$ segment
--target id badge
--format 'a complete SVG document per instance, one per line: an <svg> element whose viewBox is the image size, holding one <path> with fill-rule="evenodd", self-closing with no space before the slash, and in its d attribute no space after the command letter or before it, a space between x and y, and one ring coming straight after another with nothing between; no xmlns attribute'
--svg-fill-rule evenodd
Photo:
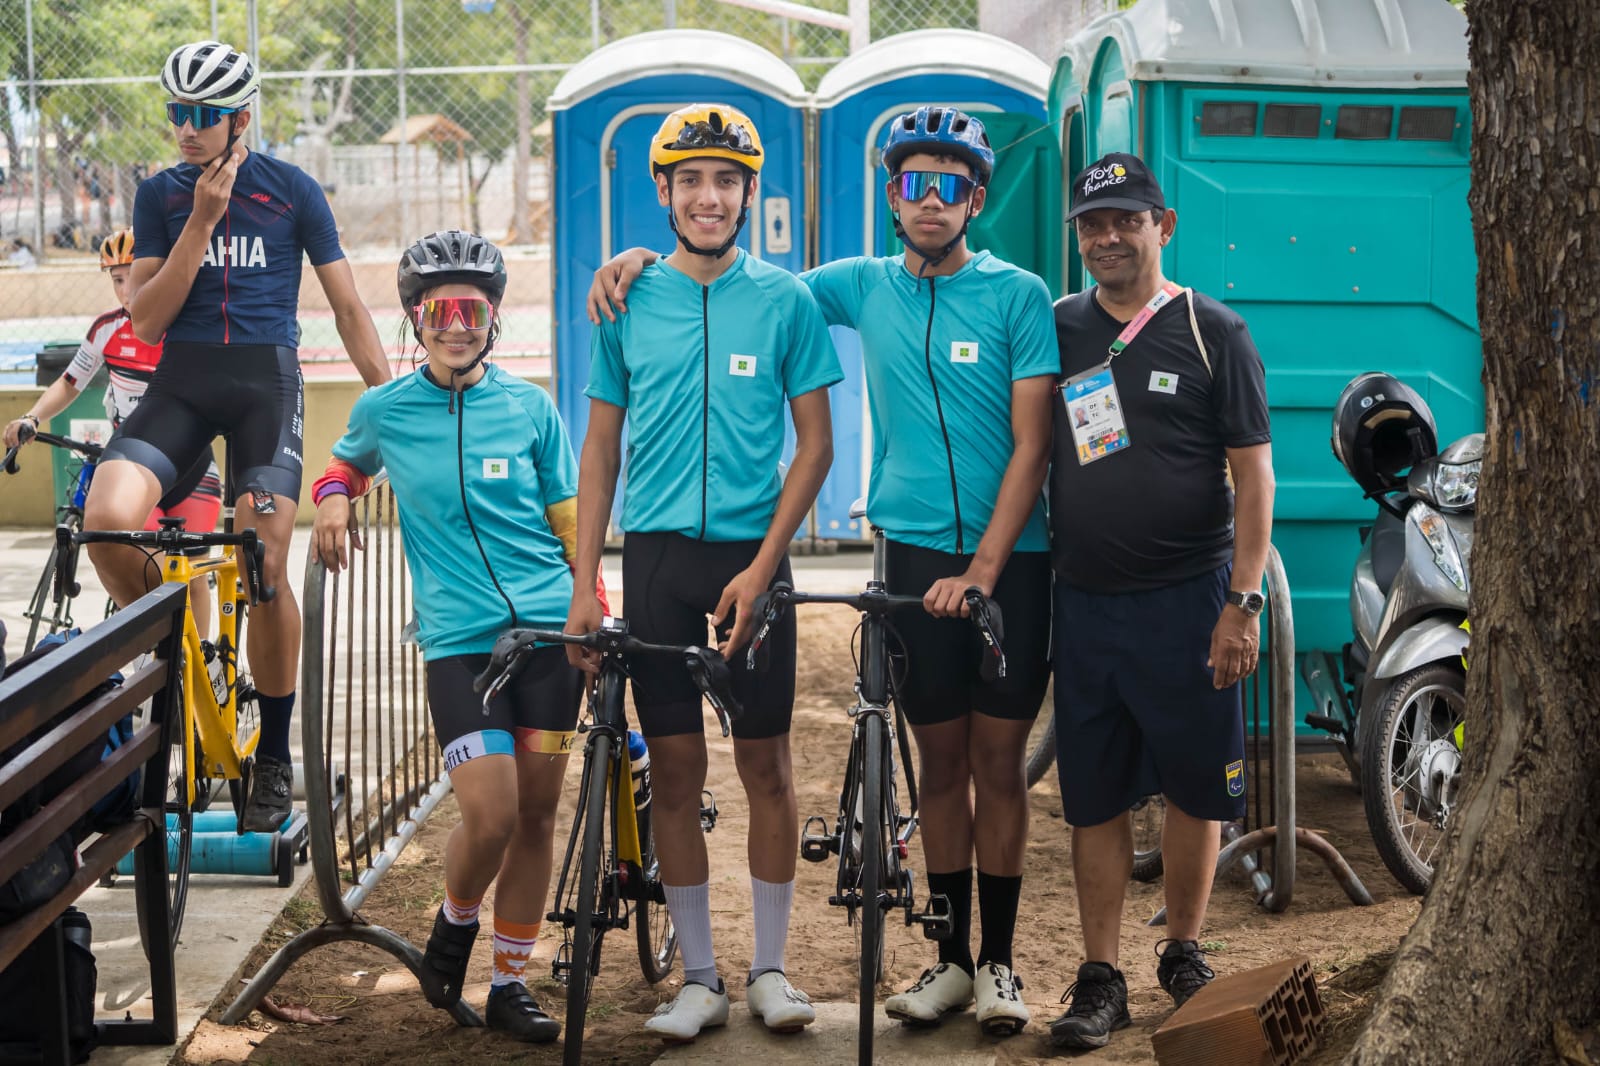
<svg viewBox="0 0 1600 1066"><path fill-rule="evenodd" d="M1086 465L1128 447L1130 439L1110 366L1103 367L1075 376L1061 386L1061 396L1070 426L1080 465Z"/></svg>

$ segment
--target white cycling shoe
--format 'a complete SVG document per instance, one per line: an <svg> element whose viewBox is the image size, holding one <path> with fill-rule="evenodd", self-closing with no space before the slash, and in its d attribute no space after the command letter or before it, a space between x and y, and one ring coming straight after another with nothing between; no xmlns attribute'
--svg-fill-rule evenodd
<svg viewBox="0 0 1600 1066"><path fill-rule="evenodd" d="M977 1007L976 1018L983 1032L992 1036L1009 1036L1021 1032L1032 1016L1020 996L1022 982L1007 965L987 963L977 968L973 984Z"/></svg>
<svg viewBox="0 0 1600 1066"><path fill-rule="evenodd" d="M938 1025L947 1014L963 1010L973 999L974 982L961 968L948 963L939 963L925 971L910 988L889 998L885 1003L885 1012L890 1017L912 1026L924 1027Z"/></svg>
<svg viewBox="0 0 1600 1066"><path fill-rule="evenodd" d="M797 1033L815 1020L816 1014L807 996L793 987L781 971L771 970L762 974L747 986L746 1001L750 1013L761 1020L769 1030L780 1033Z"/></svg>
<svg viewBox="0 0 1600 1066"><path fill-rule="evenodd" d="M725 1025L729 1015L729 999L724 986L721 990L712 990L703 985L692 983L685 985L672 1001L660 1005L645 1025L645 1029L669 1043L685 1043L693 1041L702 1029Z"/></svg>

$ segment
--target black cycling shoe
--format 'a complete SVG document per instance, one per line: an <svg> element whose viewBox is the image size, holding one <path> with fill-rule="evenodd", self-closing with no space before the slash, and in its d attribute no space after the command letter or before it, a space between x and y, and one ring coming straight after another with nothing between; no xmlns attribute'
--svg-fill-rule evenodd
<svg viewBox="0 0 1600 1066"><path fill-rule="evenodd" d="M1207 963L1205 954L1196 941L1165 939L1157 943L1156 949L1160 959L1158 966L1158 981L1174 1000L1176 1006L1180 1007L1216 976Z"/></svg>
<svg viewBox="0 0 1600 1066"><path fill-rule="evenodd" d="M561 1024L543 1011L521 982L491 987L485 1013L485 1022L491 1030L505 1033L520 1041L540 1044L553 1042L560 1034Z"/></svg>
<svg viewBox="0 0 1600 1066"><path fill-rule="evenodd" d="M470 956L479 928L478 920L464 926L449 923L441 907L424 952L421 970L418 976L428 1002L437 1008L448 1009L460 1000Z"/></svg>
<svg viewBox="0 0 1600 1066"><path fill-rule="evenodd" d="M1086 962L1080 966L1075 983L1067 988L1061 999L1063 1003L1071 1001L1067 1012L1050 1023L1050 1040L1055 1047L1093 1049L1104 1047L1108 1043L1112 1032L1132 1025L1127 1005L1127 988L1123 974L1106 963Z"/></svg>
<svg viewBox="0 0 1600 1066"><path fill-rule="evenodd" d="M241 820L244 832L275 832L287 821L292 812L292 792L293 772L292 765L269 756L258 755L254 760L251 772L250 789Z"/></svg>

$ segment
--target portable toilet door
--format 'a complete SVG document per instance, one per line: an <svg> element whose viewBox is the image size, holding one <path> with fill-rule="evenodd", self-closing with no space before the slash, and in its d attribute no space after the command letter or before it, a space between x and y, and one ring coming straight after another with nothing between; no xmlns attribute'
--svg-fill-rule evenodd
<svg viewBox="0 0 1600 1066"><path fill-rule="evenodd" d="M739 243L749 254L797 272L803 267L804 133L806 94L799 77L782 59L757 45L731 35L701 30L664 30L627 37L598 49L565 73L548 101L554 135L554 374L557 403L576 446L581 446L587 426L590 330L584 304L594 271L615 253L633 246L669 249L674 242L649 169L649 144L666 114L693 103L725 103L744 111L758 127L765 155L756 197Z"/></svg>
<svg viewBox="0 0 1600 1066"><path fill-rule="evenodd" d="M1059 171L1058 211L1056 216L1060 242L1061 272L1058 285L1052 285L1052 293L1057 297L1084 289L1085 276L1071 224L1065 221L1065 207L1070 201L1071 180L1089 161L1084 92L1078 77L1082 67L1070 51L1065 51L1058 59L1051 78L1047 100L1048 122L1058 139Z"/></svg>
<svg viewBox="0 0 1600 1066"><path fill-rule="evenodd" d="M1283 558L1292 592L1297 651L1338 650L1351 639L1347 592L1361 533L1377 511L1335 461L1329 445L1332 408L1345 384L1363 370L1389 371L1420 391L1438 419L1441 444L1483 427L1482 354L1476 319L1476 263L1468 202L1469 130L1465 17L1446 0L1144 0L1130 10L1096 20L1069 43L1069 53L1083 65L1088 156L1129 148L1150 164L1180 222L1163 258L1166 275L1228 304L1244 317L1265 363L1277 484L1273 539ZM1312 702L1302 684L1296 702L1303 715Z"/></svg>
<svg viewBox="0 0 1600 1066"><path fill-rule="evenodd" d="M1048 66L1026 49L990 34L937 28L883 38L841 61L822 78L817 90L816 212L818 264L857 255L880 256L900 253L885 195L887 176L880 163L880 150L890 119L924 104L954 105L980 118L998 159L983 213L970 226L967 243L1040 275L1055 289L1060 273L1058 233L1060 161L1056 137L1048 127L1045 104L1050 72ZM818 498L818 536L850 540L867 536L866 528L848 517L850 502L866 493L871 444L859 339L854 331L835 326L833 333L846 378L834 393L835 465Z"/></svg>

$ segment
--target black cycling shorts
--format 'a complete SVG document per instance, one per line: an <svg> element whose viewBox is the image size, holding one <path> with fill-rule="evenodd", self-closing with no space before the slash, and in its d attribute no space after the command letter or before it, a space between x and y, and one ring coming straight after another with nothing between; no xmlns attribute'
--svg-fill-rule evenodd
<svg viewBox="0 0 1600 1066"><path fill-rule="evenodd" d="M103 459L127 459L155 473L165 497L219 435L227 437L236 493L264 491L298 501L302 479L303 386L296 349L269 345L228 345L168 342L149 386L139 404L106 447Z"/></svg>
<svg viewBox="0 0 1600 1066"><path fill-rule="evenodd" d="M1048 552L1014 552L996 582L992 598L1001 608L1007 677L991 683L981 679L984 638L971 622L963 618L937 618L921 610L898 610L889 617L904 653L903 665L897 661L897 699L912 725L931 725L954 720L974 711L1000 719L1031 720L1038 715L1050 674L1051 572ZM972 557L889 541L886 545L886 582L889 593L921 596L939 579L964 574Z"/></svg>
<svg viewBox="0 0 1600 1066"><path fill-rule="evenodd" d="M761 541L703 542L675 533L628 533L623 544L623 580L624 610L632 635L652 643L704 646L708 640L706 616L715 610L725 585L754 561ZM730 661L733 692L744 712L731 726L735 738L762 739L788 734L794 702L797 633L793 612L787 610L768 635L761 669L751 672L743 648ZM634 701L641 732L647 737L696 733L703 731L702 695L680 660L669 656L639 655L629 659ZM781 561L773 580L793 581L787 554ZM732 624L731 616L718 634L725 637Z"/></svg>
<svg viewBox="0 0 1600 1066"><path fill-rule="evenodd" d="M424 664L430 713L447 772L476 757L522 751L550 754L565 754L572 750L582 690L581 673L569 664L563 647L539 647L530 654L522 671L492 700L486 714L481 695L473 690L472 681L490 662L489 654L468 654L435 659Z"/></svg>

